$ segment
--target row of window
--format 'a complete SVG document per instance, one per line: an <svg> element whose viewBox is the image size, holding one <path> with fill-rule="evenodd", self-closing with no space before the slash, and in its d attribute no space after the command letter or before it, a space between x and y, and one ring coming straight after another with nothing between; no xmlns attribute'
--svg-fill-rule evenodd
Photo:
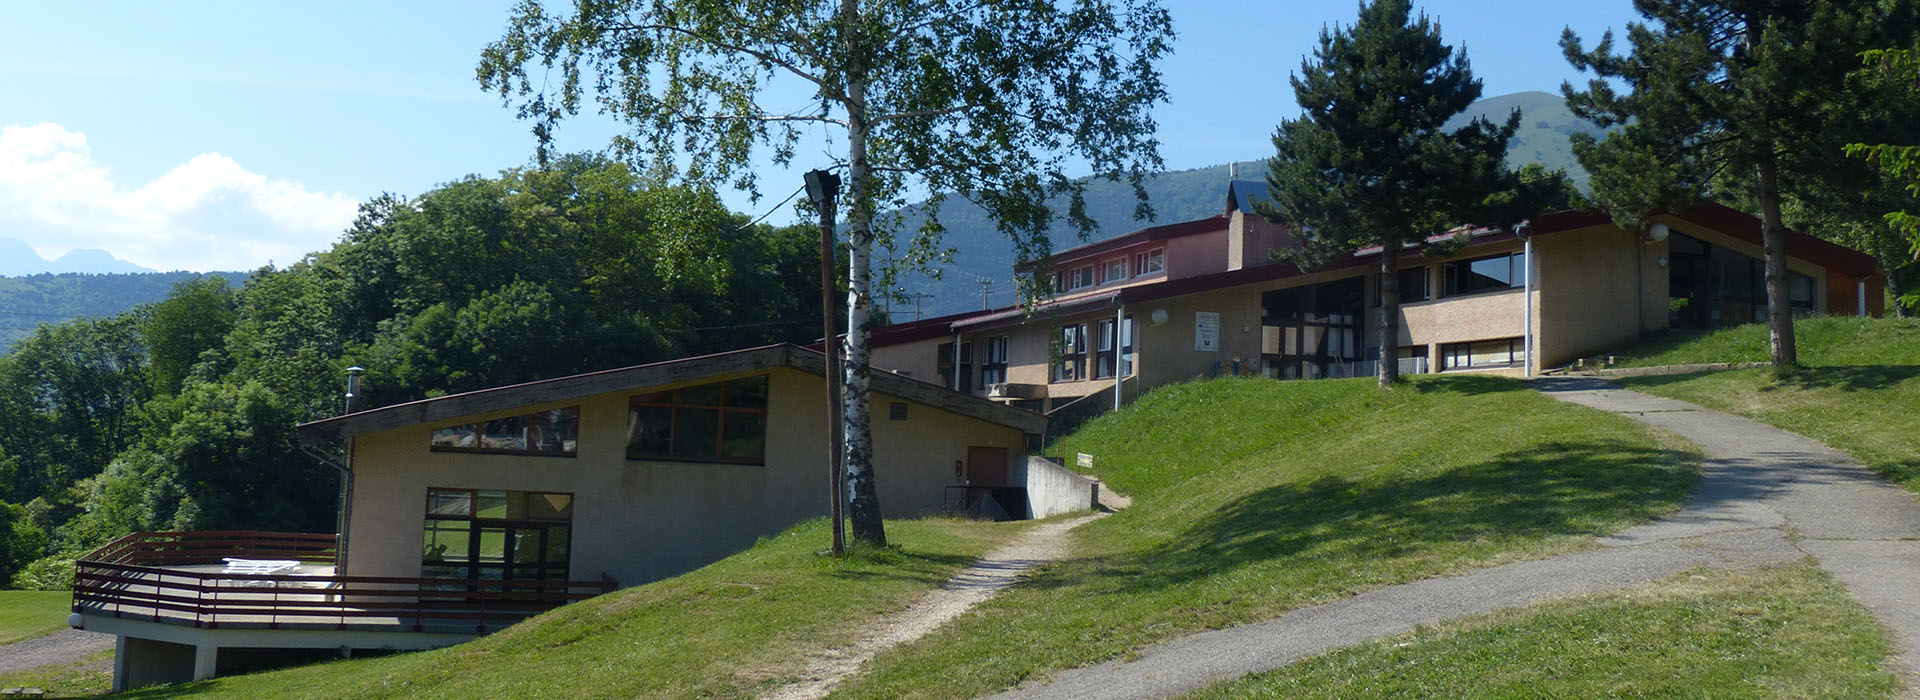
<svg viewBox="0 0 1920 700"><path fill-rule="evenodd" d="M1093 342L1089 342L1089 323L1070 324L1056 328L1053 351L1054 363L1052 382L1062 382L1133 375L1134 351L1134 319L1129 316L1119 320L1118 326L1113 319L1101 320L1091 326L1094 331Z"/></svg>
<svg viewBox="0 0 1920 700"><path fill-rule="evenodd" d="M1163 248L1150 251L1106 260L1097 265L1091 264L1056 272L1053 280L1055 289L1061 291L1072 291L1101 285L1121 282L1137 277L1165 272L1165 252Z"/></svg>
<svg viewBox="0 0 1920 700"><path fill-rule="evenodd" d="M974 363L973 342L963 342L958 345L957 358L955 343L943 343L936 347L936 370L942 386L962 392L971 392L975 388L972 382ZM985 387L1006 382L1008 374L1010 339L1005 336L985 338L979 374L980 387Z"/></svg>
<svg viewBox="0 0 1920 700"><path fill-rule="evenodd" d="M1467 260L1451 261L1439 265L1442 276L1441 297L1453 297L1501 291L1525 286L1526 262L1525 254L1516 252ZM1419 266L1401 269L1398 274L1399 299L1401 303L1425 301L1434 297L1430 276L1433 266ZM1381 303L1381 289L1376 288L1375 307Z"/></svg>
<svg viewBox="0 0 1920 700"><path fill-rule="evenodd" d="M762 375L633 396L630 400L626 455L628 459L763 464L766 441L768 376ZM530 414L436 429L431 433L430 450L571 457L577 453L578 405Z"/></svg>

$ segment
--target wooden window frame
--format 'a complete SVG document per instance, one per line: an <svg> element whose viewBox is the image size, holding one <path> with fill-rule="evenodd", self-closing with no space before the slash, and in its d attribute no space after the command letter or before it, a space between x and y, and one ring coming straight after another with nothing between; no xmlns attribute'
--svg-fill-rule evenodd
<svg viewBox="0 0 1920 700"><path fill-rule="evenodd" d="M464 423L432 429L429 434L429 449L433 452L575 458L578 452L580 405L574 405L550 410ZM574 451L558 451L527 449L494 448L479 446L471 447L434 444L434 440L443 432L463 428L471 429L476 435L484 436L486 424L501 420L521 419L530 421L534 418L553 411L567 412L571 414L574 447ZM532 441L530 437L523 437L530 446ZM530 424L522 430L530 430Z"/></svg>
<svg viewBox="0 0 1920 700"><path fill-rule="evenodd" d="M771 388L770 375L763 374L683 387L633 396L629 401L629 420L636 408L667 408L671 417L667 437L669 454L661 455L634 452L633 436L629 435L625 458L631 461L730 464L764 466L767 438L770 426L767 407L737 407L725 405L727 383L744 381L758 381L766 383L765 402L771 404ZM678 456L671 453L678 442L678 434L683 410L713 411L717 414L713 457ZM726 430L727 416L736 414L760 415L761 436L759 454L751 458L730 458L723 455L727 434ZM716 386L721 396L720 405L683 403L678 400L681 391ZM665 393L669 398L665 401L648 401L644 398Z"/></svg>

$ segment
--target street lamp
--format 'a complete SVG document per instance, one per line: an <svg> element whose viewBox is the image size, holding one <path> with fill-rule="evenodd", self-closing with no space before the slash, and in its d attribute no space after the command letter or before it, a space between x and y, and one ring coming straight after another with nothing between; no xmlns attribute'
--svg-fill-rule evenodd
<svg viewBox="0 0 1920 700"><path fill-rule="evenodd" d="M821 169L805 173L806 192L820 215L821 292L823 319L823 350L825 354L829 429L828 463L830 470L830 502L829 513L832 524L831 552L836 557L844 555L845 541L842 505L845 498L845 477L841 464L842 423L840 349L835 330L833 296L834 282L833 227L836 199L839 192L840 178L835 174Z"/></svg>

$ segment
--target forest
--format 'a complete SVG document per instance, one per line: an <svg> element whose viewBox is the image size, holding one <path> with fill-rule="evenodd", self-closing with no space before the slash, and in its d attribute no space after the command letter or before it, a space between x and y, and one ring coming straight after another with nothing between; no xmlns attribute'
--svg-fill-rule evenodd
<svg viewBox="0 0 1920 700"><path fill-rule="evenodd" d="M574 155L492 177L468 176L412 198L385 194L363 204L355 221L336 244L288 266L255 270L237 288L219 275L180 281L165 299L118 315L42 325L0 360L0 587L59 588L71 578L72 557L131 531L248 529L332 532L339 488L337 472L299 447L294 425L340 413L346 367L366 367L362 390L368 407L475 389L783 341L810 342L820 336L818 229L747 224L747 217L728 211L711 190L651 184L628 166L595 156Z"/></svg>

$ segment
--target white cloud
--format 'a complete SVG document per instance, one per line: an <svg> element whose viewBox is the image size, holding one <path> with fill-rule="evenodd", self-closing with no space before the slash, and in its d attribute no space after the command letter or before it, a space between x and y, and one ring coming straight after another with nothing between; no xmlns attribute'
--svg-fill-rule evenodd
<svg viewBox="0 0 1920 700"><path fill-rule="evenodd" d="M301 183L254 173L221 153L202 153L152 181L133 188L115 182L110 168L96 160L85 135L52 123L0 127L0 238L19 238L51 259L73 248L103 248L123 259L155 269L248 270L271 261L282 265L330 245L354 218L358 201L344 194L312 191Z"/></svg>

